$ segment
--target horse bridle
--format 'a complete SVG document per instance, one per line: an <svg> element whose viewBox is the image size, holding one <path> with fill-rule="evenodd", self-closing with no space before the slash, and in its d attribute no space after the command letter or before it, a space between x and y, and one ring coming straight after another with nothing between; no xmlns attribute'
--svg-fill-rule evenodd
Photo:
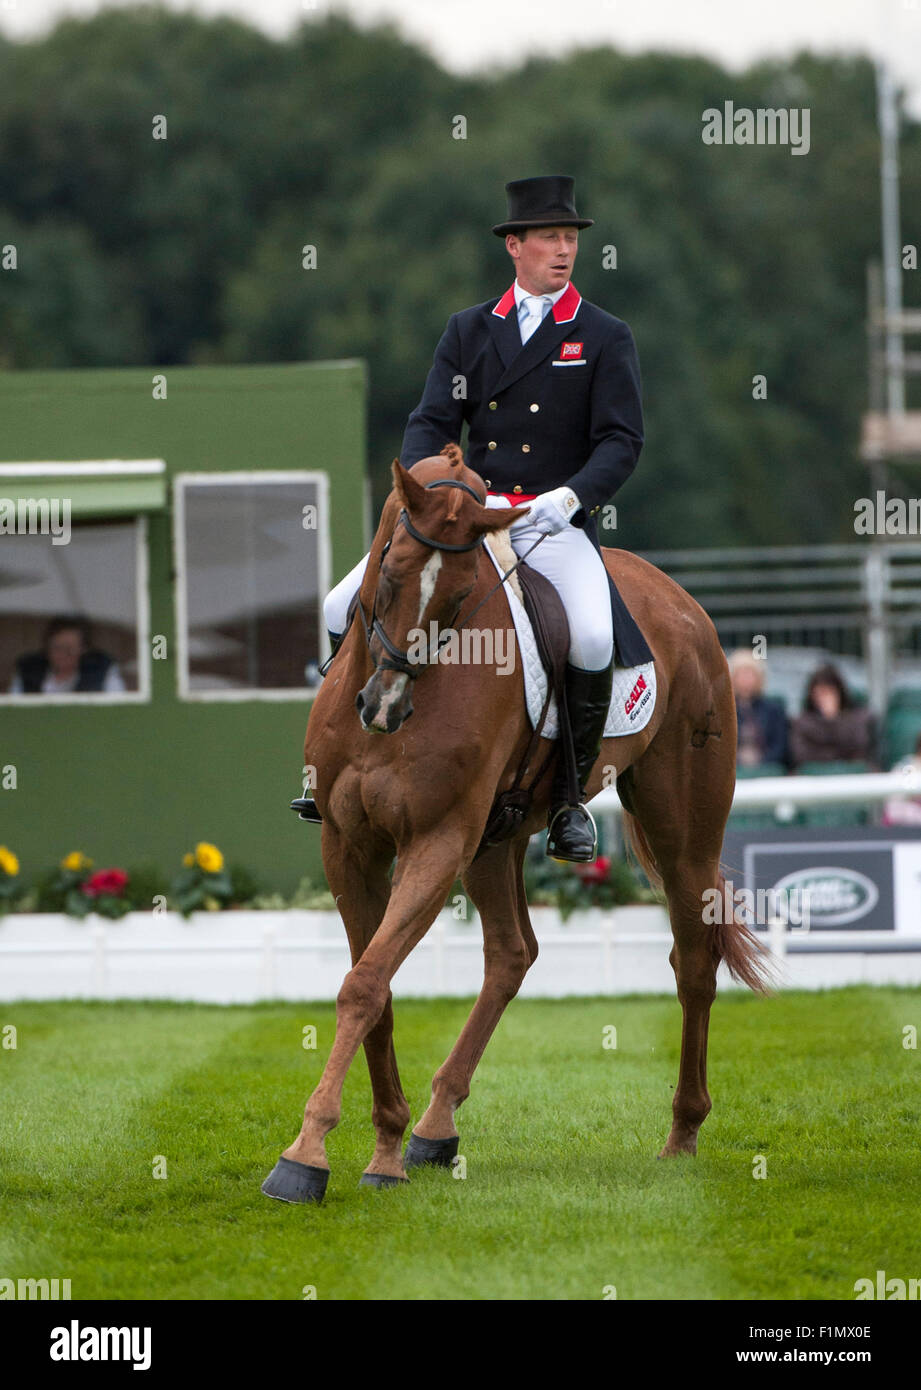
<svg viewBox="0 0 921 1390"><path fill-rule="evenodd" d="M388 655L376 664L375 670L394 670L413 679L417 678L423 668L433 663L428 652L425 659L412 661L408 652L400 649L390 639L376 613L377 594L375 589L370 625L366 618L360 596L357 604L364 628L369 652L372 636L376 636ZM420 543L435 550L452 553L468 552L482 545L484 541L484 533L480 533L472 541L461 544L452 544L425 535L416 528L409 516L407 509L402 507L396 525L402 524L410 535ZM453 487L462 489L470 495L482 506L484 501L471 486L460 480L446 478L432 481L425 485L427 490L442 487ZM380 559L381 567L393 540L392 535L383 548ZM443 643L439 642L436 655Z"/></svg>

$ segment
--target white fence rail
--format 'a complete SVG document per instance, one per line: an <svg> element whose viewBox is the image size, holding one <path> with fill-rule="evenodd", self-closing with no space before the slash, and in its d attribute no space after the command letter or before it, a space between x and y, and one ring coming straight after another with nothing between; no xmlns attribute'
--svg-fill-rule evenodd
<svg viewBox="0 0 921 1390"><path fill-rule="evenodd" d="M902 770L884 773L859 773L822 776L785 776L744 779L737 781L732 807L734 811L774 808L779 821L790 819L798 808L825 805L856 804L877 805L894 798L921 797L921 773L916 767L907 767ZM604 813L620 813L623 809L615 788L611 787L602 790L591 802L592 810Z"/></svg>
<svg viewBox="0 0 921 1390"><path fill-rule="evenodd" d="M66 998L157 998L226 1003L265 999L334 1000L350 962L344 930L336 912L293 911L200 913L187 922L174 914L133 913L119 922L75 921L58 914L12 914L0 920L0 1000ZM665 909L654 906L578 912L563 924L556 909L534 908L530 911L541 951L520 992L527 997L558 997L674 991L674 981L668 961L671 938ZM856 983L921 984L921 924L920 920L894 932L826 931L806 934L774 924L767 936L784 982L792 987L817 988ZM482 979L482 939L479 921L461 922L445 910L393 980L396 997L469 996L478 993ZM780 825L801 806L843 803L877 804L896 796L921 796L921 774L901 771L896 773L752 779L737 782L734 809L774 808ZM591 805L603 815L618 815L622 808L614 788L603 790Z"/></svg>
<svg viewBox="0 0 921 1390"><path fill-rule="evenodd" d="M153 998L220 1003L249 1003L261 999L334 1000L350 964L344 930L336 912L242 912L200 914L186 922L173 915L131 914L118 923L79 923L59 915L12 915L0 921L0 1001L71 998ZM541 952L522 989L522 996L553 997L675 992L668 957L672 939L664 910L653 906L579 912L563 925L555 909L534 908L531 913ZM886 949L880 952L880 933L822 932L820 938L791 932L770 937L786 986L817 989L856 983L921 984L921 937L887 933ZM393 981L396 997L471 996L478 992L482 979L482 935L479 921L461 922L445 911L403 965ZM721 988L731 983L721 970Z"/></svg>

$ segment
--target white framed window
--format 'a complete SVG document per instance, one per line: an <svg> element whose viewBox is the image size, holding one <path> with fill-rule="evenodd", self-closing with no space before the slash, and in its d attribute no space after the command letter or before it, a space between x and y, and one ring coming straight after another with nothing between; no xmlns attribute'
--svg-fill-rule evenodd
<svg viewBox="0 0 921 1390"><path fill-rule="evenodd" d="M284 700L312 694L320 683L318 668L329 650L321 603L330 585L328 477L319 470L182 473L174 478L175 593L179 696L187 700Z"/></svg>
<svg viewBox="0 0 921 1390"><path fill-rule="evenodd" d="M32 525L41 512L22 513L32 520L14 533L0 533L0 705L106 704L145 703L150 701L150 656L147 530L146 516L70 520L66 543L52 544L52 535Z"/></svg>

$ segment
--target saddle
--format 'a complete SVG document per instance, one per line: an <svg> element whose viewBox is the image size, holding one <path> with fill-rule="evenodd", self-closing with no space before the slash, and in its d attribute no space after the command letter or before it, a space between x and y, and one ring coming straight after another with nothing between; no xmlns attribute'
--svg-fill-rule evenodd
<svg viewBox="0 0 921 1390"><path fill-rule="evenodd" d="M510 787L497 795L490 812L477 854L512 837L516 833L531 811L535 791L558 753L565 759L568 795L572 805L579 804L579 788L571 726L566 700L565 675L570 643L570 629L564 606L558 592L545 576L522 560L516 569L525 610L533 629L540 658L547 675L547 694L538 720ZM541 735L553 695L557 701L560 728L559 749L552 743L527 785L523 785L531 769L532 758L541 746Z"/></svg>

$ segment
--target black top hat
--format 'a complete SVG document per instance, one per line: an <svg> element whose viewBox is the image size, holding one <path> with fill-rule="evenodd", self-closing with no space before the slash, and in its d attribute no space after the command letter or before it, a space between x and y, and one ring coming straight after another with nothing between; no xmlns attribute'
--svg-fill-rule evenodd
<svg viewBox="0 0 921 1390"><path fill-rule="evenodd" d="M508 199L508 220L493 227L493 231L498 237L534 226L570 226L585 228L593 225L593 220L579 217L574 205L574 179L568 176L556 175L515 180L506 184Z"/></svg>

